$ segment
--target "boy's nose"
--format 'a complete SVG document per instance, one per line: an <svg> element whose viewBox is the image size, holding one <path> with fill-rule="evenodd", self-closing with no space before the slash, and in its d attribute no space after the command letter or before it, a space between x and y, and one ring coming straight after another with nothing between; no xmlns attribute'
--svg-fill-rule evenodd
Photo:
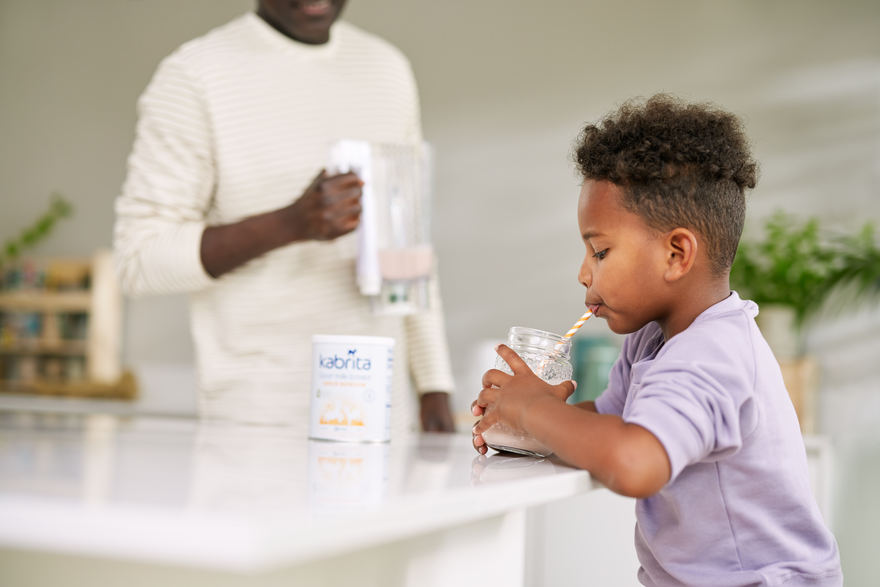
<svg viewBox="0 0 880 587"><path fill-rule="evenodd" d="M592 276L587 266L586 260L582 265L582 266L578 274L578 280L582 285L588 289L591 287L592 280Z"/></svg>

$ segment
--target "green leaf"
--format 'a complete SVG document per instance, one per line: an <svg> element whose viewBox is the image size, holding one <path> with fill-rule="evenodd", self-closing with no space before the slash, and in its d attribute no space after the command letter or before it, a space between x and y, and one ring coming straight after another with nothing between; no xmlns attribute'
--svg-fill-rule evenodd
<svg viewBox="0 0 880 587"><path fill-rule="evenodd" d="M793 217L778 210L765 221L763 240L741 242L730 274L731 286L746 297L760 304L779 304L794 307L799 325L820 311L830 298L845 290L849 291L848 298L855 307L880 299L880 251L877 247L874 226L867 223L857 234L836 238L828 238L822 233L818 220L814 218L799 222Z"/></svg>
<svg viewBox="0 0 880 587"><path fill-rule="evenodd" d="M54 193L50 198L50 204L48 210L43 214L31 225L23 229L18 238L6 241L4 248L4 254L0 259L0 267L17 257L23 250L33 247L49 235L58 219L71 216L74 208L58 193Z"/></svg>

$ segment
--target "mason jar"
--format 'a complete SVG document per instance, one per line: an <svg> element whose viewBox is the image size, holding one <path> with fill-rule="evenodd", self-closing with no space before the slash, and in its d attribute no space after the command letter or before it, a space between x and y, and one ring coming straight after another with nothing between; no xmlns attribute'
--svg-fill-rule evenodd
<svg viewBox="0 0 880 587"><path fill-rule="evenodd" d="M521 327L512 327L508 333L507 346L517 353L520 357L540 379L554 386L572 377L572 366L570 362L571 339L541 330ZM525 432L516 430L497 422L481 435L488 446L498 451L510 452L530 456L544 457L552 453L550 449ZM512 371L504 359L498 356L494 368L512 375Z"/></svg>

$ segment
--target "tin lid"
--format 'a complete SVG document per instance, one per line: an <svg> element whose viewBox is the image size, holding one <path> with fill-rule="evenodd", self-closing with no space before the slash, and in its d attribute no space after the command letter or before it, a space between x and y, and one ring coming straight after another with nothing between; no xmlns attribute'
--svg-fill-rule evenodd
<svg viewBox="0 0 880 587"><path fill-rule="evenodd" d="M357 335L326 335L316 334L312 336L312 343L330 343L353 344L373 345L391 347L395 347L395 339L390 337L361 336Z"/></svg>

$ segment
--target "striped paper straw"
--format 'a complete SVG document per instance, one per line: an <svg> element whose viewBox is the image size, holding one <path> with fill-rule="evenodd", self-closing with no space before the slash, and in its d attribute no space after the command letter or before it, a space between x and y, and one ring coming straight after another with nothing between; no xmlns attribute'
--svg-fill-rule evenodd
<svg viewBox="0 0 880 587"><path fill-rule="evenodd" d="M571 338L584 323L591 317L593 313L588 310L573 326L564 336L564 338Z"/></svg>
<svg viewBox="0 0 880 587"><path fill-rule="evenodd" d="M563 337L565 339L570 339L593 314L592 311L588 310L572 327ZM557 351L561 349L564 343L560 342L555 345L554 347ZM546 361L541 364L542 368L546 362Z"/></svg>

